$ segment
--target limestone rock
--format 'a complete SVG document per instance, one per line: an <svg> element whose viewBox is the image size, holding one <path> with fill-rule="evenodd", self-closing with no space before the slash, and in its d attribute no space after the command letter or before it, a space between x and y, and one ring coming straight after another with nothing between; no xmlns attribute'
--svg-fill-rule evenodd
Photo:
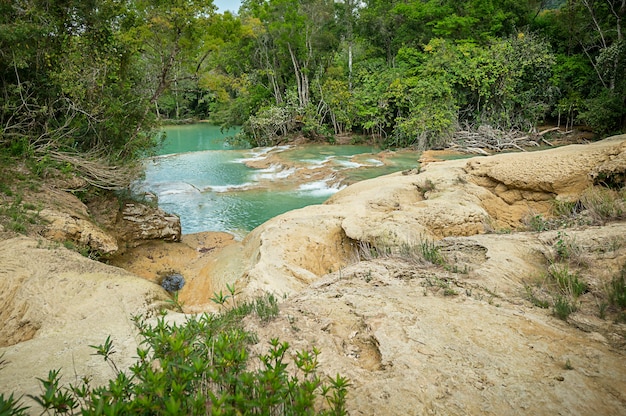
<svg viewBox="0 0 626 416"><path fill-rule="evenodd" d="M263 340L278 336L297 350L317 348L321 351L319 358L322 373L334 378L338 372L351 380L348 399L348 414L379 415L478 415L623 414L626 410L626 368L623 351L610 347L602 335L581 331L551 316L542 309L530 307L511 295L514 281L521 278L512 264L509 283L495 283L499 277L476 270L468 275L455 276L436 268L381 259L358 263L320 279L282 304L280 318L260 327L254 320L249 320L249 327ZM487 257L503 238L509 247L521 243L516 236L485 235L476 241L489 247ZM486 261L499 264L498 272L506 265L506 258ZM267 344L261 341L254 352L263 352ZM524 264L523 252L515 263ZM509 294L493 294L492 288ZM454 294L441 288L446 283Z"/></svg>
<svg viewBox="0 0 626 416"><path fill-rule="evenodd" d="M165 212L159 208L154 208L150 206L143 204L131 202L126 202L123 206L120 212L116 226L120 238L129 246L133 247L150 240L180 241L181 237L181 226L179 217Z"/></svg>
<svg viewBox="0 0 626 416"><path fill-rule="evenodd" d="M49 209L43 209L38 215L48 223L40 234L48 239L59 242L63 242L70 241L97 251L103 254L108 254L117 251L118 247L115 239L92 222L68 213L56 211Z"/></svg>
<svg viewBox="0 0 626 416"><path fill-rule="evenodd" d="M8 364L0 372L0 391L22 394L40 394L40 388L36 378L46 378L48 370L62 368L64 382L73 382L74 373L92 377L95 384L104 383L114 375L102 358L94 356L89 345L101 345L110 334L115 344L117 365L125 367L133 362L137 346L136 333L131 318L135 314L149 315L165 305L166 293L160 286L117 268L93 261L55 244L47 245L26 237L0 241L0 302L3 306L0 312L0 350Z"/></svg>
<svg viewBox="0 0 626 416"><path fill-rule="evenodd" d="M267 351L267 340L278 337L297 350L320 348L319 370L332 377L339 373L351 379L347 403L349 414L412 415L480 415L626 414L626 324L597 316L604 290L626 261L626 222L545 232L486 233L500 226L515 229L528 211L547 214L554 198L572 198L607 172L620 179L626 148L626 135L585 146L570 146L541 152L501 155L427 164L421 169L360 182L341 191L324 204L288 212L261 225L241 241L219 249L204 236L173 244L150 242L124 256L130 263L135 253L145 253L144 263L136 263L137 272L153 274L166 266L182 273L188 281L180 293L188 308L198 312L209 309L211 294L234 282L242 299L264 290L283 295L278 319L262 325L252 317L244 323L259 336L253 354ZM134 360L136 341L128 316L153 310L167 296L161 287L111 267L92 262L62 248L38 247L34 240L16 239L0 243L0 299L6 307L0 312L0 336L9 366L0 372L0 391L34 394L40 392L34 380L52 368L72 369L78 376L94 375L96 384L114 375L84 345L98 345L111 333L123 368ZM585 265L580 274L590 289L578 297L578 311L565 322L553 316L553 310L532 306L527 287L545 278L556 243L566 235L575 244ZM422 259L410 257L369 256L361 249L369 244L418 246L425 241L435 241L446 259L446 267L430 265ZM123 209L133 230L128 237L176 235L176 221L160 220L160 230L172 228L174 232L145 231L140 218L151 217L150 211L134 206Z"/></svg>
<svg viewBox="0 0 626 416"><path fill-rule="evenodd" d="M622 160L626 154L626 135L586 145L574 145L537 152L528 152L431 163L415 174L397 173L356 183L340 191L323 204L289 212L262 224L242 241L238 252L232 247L227 255L217 261L211 276L220 284L236 281L250 293L260 290L270 290L279 293L294 293L329 272L353 262L358 255L356 248L363 242L396 246L404 244L415 245L424 240L435 240L450 236L470 236L501 228L519 228L524 217L530 213L548 214L555 199L578 195L593 183L592 172L598 167L611 161Z"/></svg>

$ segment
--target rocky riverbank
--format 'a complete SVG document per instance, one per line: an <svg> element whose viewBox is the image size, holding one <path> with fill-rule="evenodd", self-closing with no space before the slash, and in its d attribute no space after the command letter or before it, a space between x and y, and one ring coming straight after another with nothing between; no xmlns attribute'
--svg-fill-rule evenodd
<svg viewBox="0 0 626 416"><path fill-rule="evenodd" d="M47 240L21 237L0 241L2 315L1 349L8 363L0 373L0 392L38 393L35 377L43 377L49 369L63 367L66 383L86 375L101 383L113 374L100 357L91 356L88 345L98 345L110 334L118 347L119 365L131 364L137 342L130 316L150 316L167 305L168 294L155 283L165 271L181 272L188 282L179 294L186 312L215 311L212 294L233 283L245 298L268 290L284 297L278 319L260 327L253 319L247 323L259 336L258 350L264 350L268 339L278 336L296 348L320 347L320 368L330 376L339 372L352 380L348 404L350 414L440 414L444 415L501 414L623 414L626 410L626 310L614 302L614 282L626 273L626 235L624 181L626 170L626 135L586 145L573 145L556 149L423 164L421 168L360 182L341 191L324 204L292 211L270 220L239 242L224 234L183 235L180 242L153 241L135 244L119 239L120 231L113 240L124 249L107 265L92 261ZM120 210L97 204L102 211L87 207L80 219L98 218L99 230L127 230L118 224ZM559 309L564 301L573 308L563 315Z"/></svg>

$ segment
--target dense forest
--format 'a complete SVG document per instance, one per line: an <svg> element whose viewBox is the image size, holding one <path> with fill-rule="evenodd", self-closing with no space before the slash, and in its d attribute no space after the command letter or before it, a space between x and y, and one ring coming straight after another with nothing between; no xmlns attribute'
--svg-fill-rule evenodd
<svg viewBox="0 0 626 416"><path fill-rule="evenodd" d="M545 120L566 127L583 124L602 136L624 129L626 110L626 45L621 21L626 13L626 0L362 0L244 0L238 14L218 13L210 0L10 0L0 2L0 146L14 155L32 154L72 163L71 154L88 154L101 160L132 161L153 145L159 119L208 119L223 126L242 126L242 137L254 145L271 145L295 134L330 139L345 132L375 137L385 146L441 147L455 131L489 125L496 129L530 131Z"/></svg>

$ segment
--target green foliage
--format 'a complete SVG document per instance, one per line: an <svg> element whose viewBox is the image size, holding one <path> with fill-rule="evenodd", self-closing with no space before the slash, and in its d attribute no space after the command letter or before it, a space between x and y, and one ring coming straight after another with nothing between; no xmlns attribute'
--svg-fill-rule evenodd
<svg viewBox="0 0 626 416"><path fill-rule="evenodd" d="M622 126L620 122L622 117L625 113L623 97L610 90L605 89L599 94L584 101L584 107L577 118L591 127L597 133L603 135L618 132Z"/></svg>
<svg viewBox="0 0 626 416"><path fill-rule="evenodd" d="M495 128L531 130L549 114L571 127L575 121L586 123L602 135L622 129L626 96L626 43L620 37L619 3L599 1L534 2L465 0L352 1L308 0L246 0L239 15L217 14L211 2L184 0L168 2L95 0L87 3L71 0L50 8L40 2L2 4L0 76L4 101L0 109L0 150L14 156L35 155L53 144L55 149L98 153L116 161L140 157L155 144L154 128L158 117L176 118L199 117L230 125L243 125L242 136L254 145L273 144L299 134L316 138L352 132L370 134L387 147L408 146L427 148L444 146L458 126L488 124Z"/></svg>
<svg viewBox="0 0 626 416"><path fill-rule="evenodd" d="M0 415L7 416L28 416L28 407L21 404L21 398L16 398L12 393L6 398L4 394L0 393Z"/></svg>
<svg viewBox="0 0 626 416"><path fill-rule="evenodd" d="M149 142L139 145L139 137L134 133L145 114L145 107L140 98L142 92L135 86L140 84L141 74L137 72L127 44L118 35L114 28L120 29L119 18L125 14L123 3L99 0L97 4L71 1L52 8L36 2L19 8L16 2L6 8L2 21L4 36L0 36L0 48L5 52L0 60L0 77L5 100L0 112L3 127L0 133L0 139L12 154L29 154L41 148L68 149L88 152L97 149L119 157L135 157Z"/></svg>
<svg viewBox="0 0 626 416"><path fill-rule="evenodd" d="M535 292L531 286L525 284L526 298L535 306L543 309L547 309L550 305L549 301L537 296Z"/></svg>
<svg viewBox="0 0 626 416"><path fill-rule="evenodd" d="M43 222L39 216L39 210L35 205L27 203L23 203L21 194L15 195L10 191L11 196L13 197L11 202L6 205L0 206L0 215L2 221L8 230L18 233L24 234L29 230L31 226Z"/></svg>
<svg viewBox="0 0 626 416"><path fill-rule="evenodd" d="M545 231L551 229L549 221L545 219L543 215L530 213L523 218L523 222L526 228L530 231L540 232Z"/></svg>
<svg viewBox="0 0 626 416"><path fill-rule="evenodd" d="M558 295L554 300L553 311L554 315L560 319L565 320L569 317L569 315L577 310L576 306L568 296Z"/></svg>
<svg viewBox="0 0 626 416"><path fill-rule="evenodd" d="M127 373L118 369L113 359L115 349L110 337L101 345L91 347L111 365L116 375L106 386L92 387L86 378L76 385L62 386L60 372L56 370L50 371L47 379L41 379L43 393L32 398L47 412L54 414L73 414L77 411L84 415L124 414L179 415L283 414L287 415L304 414L346 415L346 398L350 382L343 376L323 377L318 374L320 350L314 348L291 353L289 344L275 338L270 341L267 351L257 357L250 356L249 346L255 342L255 335L243 329L242 318L251 313L257 313L269 303L275 304L275 298L269 295L254 302L247 302L222 314L191 317L183 324L170 324L162 316L153 325L135 317L141 340L137 353L138 358ZM24 414L24 410L11 396L7 399L0 395L0 406L5 406L11 414Z"/></svg>
<svg viewBox="0 0 626 416"><path fill-rule="evenodd" d="M571 271L567 265L555 264L551 266L548 276L556 285L561 294L575 298L577 298L588 290L588 286L581 278L579 274Z"/></svg>
<svg viewBox="0 0 626 416"><path fill-rule="evenodd" d="M445 257L441 254L440 247L433 241L427 240L429 239L425 239L420 242L420 252L423 258L433 264L438 265L445 265Z"/></svg>
<svg viewBox="0 0 626 416"><path fill-rule="evenodd" d="M583 255L583 251L573 238L569 236L565 232L559 231L557 234L557 238L553 245L554 255L553 262L563 262L578 265L585 265L585 260Z"/></svg>

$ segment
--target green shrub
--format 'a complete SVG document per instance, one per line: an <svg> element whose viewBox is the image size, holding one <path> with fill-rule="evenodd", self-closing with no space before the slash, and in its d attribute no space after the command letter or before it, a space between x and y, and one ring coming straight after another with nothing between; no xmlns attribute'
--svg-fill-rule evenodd
<svg viewBox="0 0 626 416"><path fill-rule="evenodd" d="M420 252L423 258L428 261L436 265L445 265L445 257L441 254L440 247L433 241L423 239L420 244Z"/></svg>
<svg viewBox="0 0 626 416"><path fill-rule="evenodd" d="M623 100L619 95L608 89L604 89L601 93L594 97L585 100L585 109L579 113L579 120L587 124L597 133L603 135L618 131L620 127L620 121L624 113Z"/></svg>
<svg viewBox="0 0 626 416"><path fill-rule="evenodd" d="M417 263L429 262L435 265L441 266L445 264L445 258L441 252L440 248L434 241L422 238L419 244L402 243L399 247L395 247L381 240L374 244L363 242L359 242L359 258L369 260L376 258L398 258L408 262Z"/></svg>
<svg viewBox="0 0 626 416"><path fill-rule="evenodd" d="M254 312L268 318L277 314L277 308L267 307L276 304L274 296L269 295L251 302L246 302L221 314L188 318L186 322L180 325L168 323L163 316L151 325L138 317L134 318L141 340L137 351L138 359L128 372L120 371L111 357L116 353L113 343L108 337L104 344L92 347L114 370L116 377L103 387L92 387L86 378L78 385L61 386L59 370L50 371L47 379L40 379L44 392L33 399L44 409L43 413L64 414L79 413L83 415L129 415L133 414L156 415L291 415L312 414L347 415L345 404L349 381L340 375L323 378L318 373L320 351L315 348L290 354L288 343L272 338L266 353L256 358L250 354L249 346L257 340L255 335L243 329L242 317ZM16 412L20 405L14 401L7 405ZM14 399L1 398L0 405Z"/></svg>
<svg viewBox="0 0 626 416"><path fill-rule="evenodd" d="M564 262L571 265L582 266L587 265L587 259L585 258L584 251L574 238L569 236L567 233L559 231L557 234L557 238L552 247L554 251L554 255L553 262Z"/></svg>

